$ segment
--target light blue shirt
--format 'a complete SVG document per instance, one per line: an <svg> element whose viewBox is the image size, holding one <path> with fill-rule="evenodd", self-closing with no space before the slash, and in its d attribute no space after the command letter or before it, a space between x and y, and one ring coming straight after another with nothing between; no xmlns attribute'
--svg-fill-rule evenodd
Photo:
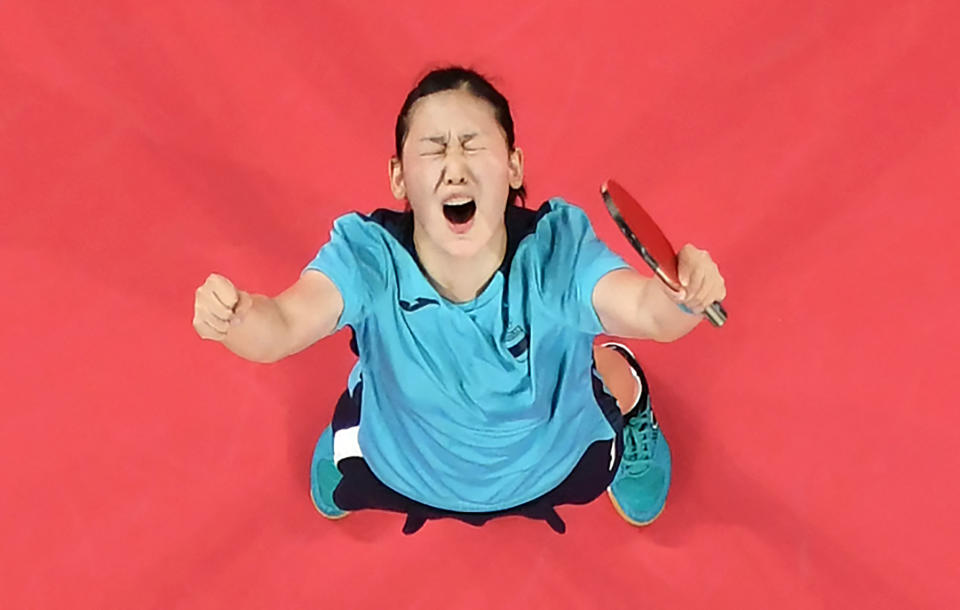
<svg viewBox="0 0 960 610"><path fill-rule="evenodd" d="M556 197L536 211L510 207L505 214L509 242L504 262L482 293L473 301L457 305L440 296L424 275L412 243L413 214L379 210L368 216L351 212L335 221L330 239L305 270L320 270L332 280L343 297L344 309L337 327L352 326L360 356L348 382L350 389L363 379L358 444L372 472L389 488L429 506L455 511L480 512L512 508L552 490L570 473L591 442L613 438L614 430L599 407L592 384L592 344L603 328L592 304L592 291L601 276L628 265L597 238L584 211Z"/></svg>

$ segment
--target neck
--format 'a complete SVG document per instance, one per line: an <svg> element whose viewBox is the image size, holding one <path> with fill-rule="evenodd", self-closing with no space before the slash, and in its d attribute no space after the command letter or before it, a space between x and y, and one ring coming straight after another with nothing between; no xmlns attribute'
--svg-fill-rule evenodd
<svg viewBox="0 0 960 610"><path fill-rule="evenodd" d="M441 296L453 302L461 303L473 300L485 289L502 263L506 252L507 238L506 227L502 226L479 252L469 257L457 257L449 255L424 238L415 223L413 239L416 251L421 264L427 274L427 278Z"/></svg>

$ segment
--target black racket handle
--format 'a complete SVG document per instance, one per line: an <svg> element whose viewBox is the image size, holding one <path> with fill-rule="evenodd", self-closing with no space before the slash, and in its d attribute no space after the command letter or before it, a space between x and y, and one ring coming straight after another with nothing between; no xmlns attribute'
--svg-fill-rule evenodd
<svg viewBox="0 0 960 610"><path fill-rule="evenodd" d="M721 327L726 321L727 317L727 313L719 301L713 303L704 310L704 314L715 327Z"/></svg>

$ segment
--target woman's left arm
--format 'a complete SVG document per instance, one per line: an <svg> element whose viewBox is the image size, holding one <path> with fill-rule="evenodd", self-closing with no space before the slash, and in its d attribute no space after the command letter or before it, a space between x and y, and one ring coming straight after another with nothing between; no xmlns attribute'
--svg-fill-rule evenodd
<svg viewBox="0 0 960 610"><path fill-rule="evenodd" d="M631 269L621 269L608 273L597 282L592 295L593 304L606 333L619 337L649 339L661 342L673 341L689 333L703 318L704 308L716 301L721 301L726 295L725 282L709 253L688 244L678 252L678 273L684 289L675 293L660 280L643 276Z"/></svg>

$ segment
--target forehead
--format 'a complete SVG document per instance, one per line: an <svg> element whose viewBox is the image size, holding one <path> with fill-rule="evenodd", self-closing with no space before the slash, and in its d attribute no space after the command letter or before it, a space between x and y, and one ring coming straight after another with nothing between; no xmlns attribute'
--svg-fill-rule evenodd
<svg viewBox="0 0 960 610"><path fill-rule="evenodd" d="M422 134L433 131L446 132L450 130L471 129L479 133L483 133L499 129L499 124L496 119L494 108L490 103L463 90L449 90L428 95L418 100L411 109L408 126L410 133Z"/></svg>

